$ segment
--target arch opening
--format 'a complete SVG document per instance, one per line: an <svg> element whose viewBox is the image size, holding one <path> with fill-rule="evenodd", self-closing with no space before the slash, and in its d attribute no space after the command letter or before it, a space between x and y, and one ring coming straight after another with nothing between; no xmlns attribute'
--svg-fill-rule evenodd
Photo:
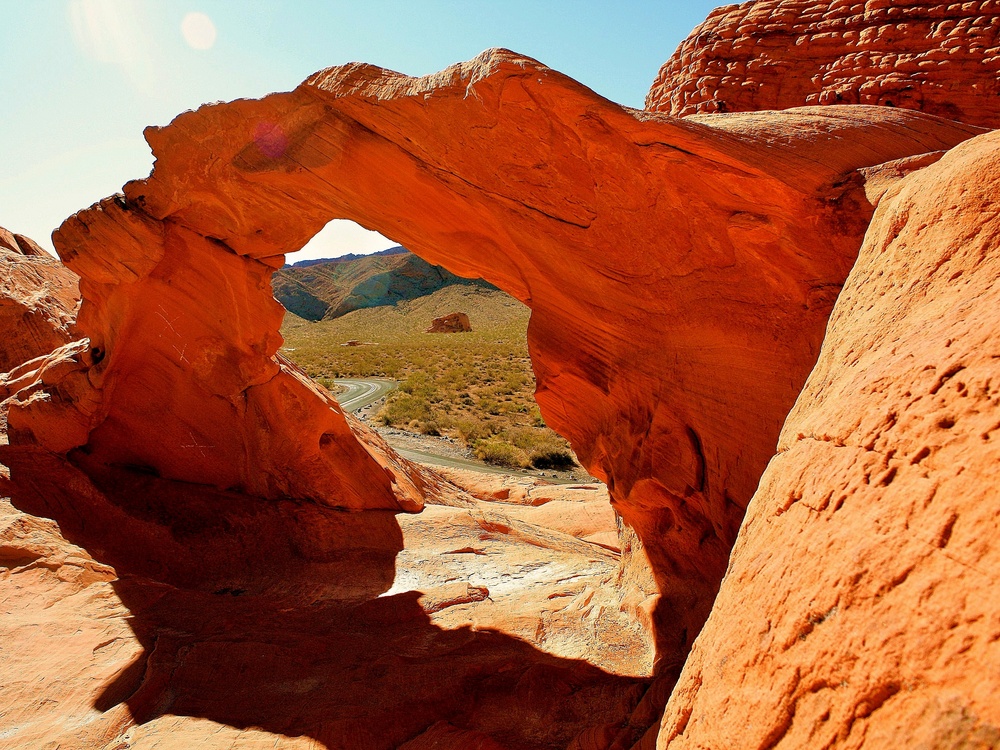
<svg viewBox="0 0 1000 750"><path fill-rule="evenodd" d="M343 406L379 432L393 447L432 465L486 472L506 471L516 475L542 477L559 482L595 482L579 465L568 443L545 424L534 398L535 382L527 345L529 308L484 280L459 277L379 235L373 243L352 228L329 237L317 253L315 238L306 245L304 261L293 253L271 279L276 299L287 309L281 331L285 342L279 351L334 394ZM349 224L361 232L372 234L352 223L334 219L320 234L337 225Z"/></svg>

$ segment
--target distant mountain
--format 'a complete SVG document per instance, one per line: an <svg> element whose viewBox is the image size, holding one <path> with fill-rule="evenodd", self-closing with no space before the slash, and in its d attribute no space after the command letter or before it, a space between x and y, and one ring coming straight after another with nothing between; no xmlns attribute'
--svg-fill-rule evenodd
<svg viewBox="0 0 1000 750"><path fill-rule="evenodd" d="M402 246L395 246L384 250L369 254L358 254L350 253L336 258L304 260L290 264L286 264L283 268L302 268L319 264L334 263L358 260L362 258L374 256L385 256L407 254L409 251Z"/></svg>
<svg viewBox="0 0 1000 750"><path fill-rule="evenodd" d="M333 319L357 309L394 305L399 301L419 298L451 285L470 285L492 290L496 288L481 279L470 280L459 277L441 267L430 264L400 246L369 255L347 255L336 259L304 261L277 270L272 280L274 295L288 311L308 320Z"/></svg>

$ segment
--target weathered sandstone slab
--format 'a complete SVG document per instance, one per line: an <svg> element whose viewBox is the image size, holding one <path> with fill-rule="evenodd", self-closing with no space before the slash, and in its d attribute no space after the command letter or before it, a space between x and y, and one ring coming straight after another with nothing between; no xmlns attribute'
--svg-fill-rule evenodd
<svg viewBox="0 0 1000 750"><path fill-rule="evenodd" d="M1000 134L990 133L960 145L936 163L900 180L883 196L857 262L836 305L819 360L782 431L779 446L750 505L714 610L694 647L666 711L659 748L992 748L1000 746L1000 603L995 593L1000 567L1000 394Z"/></svg>
<svg viewBox="0 0 1000 750"><path fill-rule="evenodd" d="M363 436L360 446L332 400L276 356L281 311L268 292L271 270L333 218L351 218L463 276L486 278L532 307L529 340L545 421L567 437L589 472L607 482L613 503L625 523L626 589L647 591L642 610L655 623L663 665L677 665L708 613L745 508L776 443L779 428L815 361L832 304L853 262L872 209L858 169L949 148L980 131L913 112L875 107L803 109L785 113L705 116L684 121L622 108L533 60L498 49L433 76L415 79L363 64L321 71L291 93L202 107L146 134L157 158L152 176L68 220L53 237L63 258L83 279L79 324L91 348L62 354L10 404L11 441L65 452L78 446L93 466L133 465L153 474L274 498L288 497L350 508L417 508L436 481ZM655 581L642 571L648 556Z"/></svg>
<svg viewBox="0 0 1000 750"><path fill-rule="evenodd" d="M376 510L347 513L312 503L264 500L89 463L82 468L33 448L6 449L15 482L0 476L0 639L0 699L3 746L12 750L202 748L393 750L399 747L521 750L566 747L596 726L628 747L658 719L649 707L664 691L648 692L651 652L639 626L618 608L613 581L618 574L616 554L561 532L509 516L505 504L453 495L454 506L429 506L419 515Z"/></svg>
<svg viewBox="0 0 1000 750"><path fill-rule="evenodd" d="M74 274L27 237L0 228L0 373L5 373L26 362L68 343L72 337L72 325L79 297L77 278Z"/></svg>
<svg viewBox="0 0 1000 750"><path fill-rule="evenodd" d="M945 3L934 0L882 0L822 2L815 0L764 0L720 7L685 40L660 70L646 101L646 108L679 116L697 113L780 109L815 104L870 104L912 109L991 128L1000 127L1000 3L996 0Z"/></svg>

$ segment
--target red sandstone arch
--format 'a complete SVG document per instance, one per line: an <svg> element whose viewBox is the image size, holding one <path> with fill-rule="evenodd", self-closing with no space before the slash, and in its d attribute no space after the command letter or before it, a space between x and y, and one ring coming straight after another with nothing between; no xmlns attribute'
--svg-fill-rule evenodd
<svg viewBox="0 0 1000 750"><path fill-rule="evenodd" d="M537 399L548 423L568 438L589 470L608 482L616 509L637 534L626 554L625 580L661 597L651 601L662 656L671 662L685 652L708 613L746 506L774 449L782 422L816 359L831 306L855 258L872 211L858 168L948 148L979 131L912 112L866 107L675 119L620 107L529 58L493 51L432 76L416 79L362 64L321 71L291 93L202 107L146 134L157 158L154 174L65 222L53 239L66 264L81 277L80 329L90 338L90 349L54 355L36 385L23 391L10 409L11 440L62 452L84 449L92 462L141 466L165 477L338 506L417 509L436 481L346 418L330 398L279 356L281 308L269 294L272 270L334 217L353 219L456 273L486 278L532 307L529 344L538 381ZM656 582L643 579L646 555Z"/></svg>

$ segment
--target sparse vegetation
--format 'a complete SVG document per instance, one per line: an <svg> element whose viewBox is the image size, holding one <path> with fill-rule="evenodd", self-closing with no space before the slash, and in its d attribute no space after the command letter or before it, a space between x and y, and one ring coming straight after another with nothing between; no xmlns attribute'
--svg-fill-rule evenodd
<svg viewBox="0 0 1000 750"><path fill-rule="evenodd" d="M535 385L526 343L528 308L499 292L468 286L449 286L430 295L388 307L358 310L333 320L309 322L288 313L282 331L286 340L284 353L327 387L337 378L387 377L400 381L399 389L391 394L376 417L380 423L417 433L454 437L466 444L481 461L514 468L564 469L576 464L567 442L545 425L533 396ZM455 334L424 334L432 318L458 310L469 313L474 331ZM351 339L368 343L360 346L340 346Z"/></svg>

